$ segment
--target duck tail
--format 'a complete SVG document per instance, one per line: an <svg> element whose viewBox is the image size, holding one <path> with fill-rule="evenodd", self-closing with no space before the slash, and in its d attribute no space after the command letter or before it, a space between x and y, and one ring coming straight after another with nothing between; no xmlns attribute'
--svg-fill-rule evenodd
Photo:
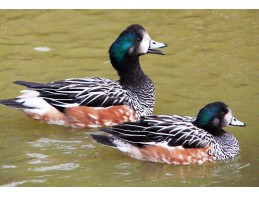
<svg viewBox="0 0 259 197"><path fill-rule="evenodd" d="M48 85L44 84L37 83L33 82L21 81L15 81L12 83L19 85L24 86L28 88L35 89L40 88L40 89L42 88L49 87Z"/></svg>
<svg viewBox="0 0 259 197"><path fill-rule="evenodd" d="M0 104L13 108L22 109L32 109L32 107L22 105L24 104L20 102L17 102L17 99L7 99L5 100L0 100Z"/></svg>
<svg viewBox="0 0 259 197"><path fill-rule="evenodd" d="M91 134L92 138L97 142L105 145L113 147L117 147L116 145L112 143L112 141L108 138L110 137L105 135Z"/></svg>

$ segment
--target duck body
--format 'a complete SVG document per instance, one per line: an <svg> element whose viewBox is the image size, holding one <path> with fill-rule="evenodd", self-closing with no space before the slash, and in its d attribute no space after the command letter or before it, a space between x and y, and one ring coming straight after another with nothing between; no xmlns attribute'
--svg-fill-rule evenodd
<svg viewBox="0 0 259 197"><path fill-rule="evenodd" d="M168 45L151 40L148 34L142 26L136 24L130 26L122 32L109 49L110 58L112 65L118 73L120 80L114 80L96 77L88 78L74 78L57 81L45 84L41 84L32 82L20 81L14 81L15 84L26 86L28 89L21 91L22 95L12 99L0 100L0 103L7 106L23 110L25 114L32 118L51 124L70 126L78 128L87 127L95 127L112 126L127 121L136 121L140 116L152 114L155 101L155 90L154 85L150 78L144 74L140 66L139 60L139 56L149 53L160 54L164 53L155 49L165 47Z"/></svg>
<svg viewBox="0 0 259 197"><path fill-rule="evenodd" d="M222 129L222 127L231 125L234 126L245 126L245 124L237 120L233 117L230 109L223 102L216 102L203 107L215 112L211 114L208 112L200 112L197 118L186 116L170 115L154 115L142 117L137 121L124 123L108 128L100 129L103 131L111 135L92 135L95 140L100 143L116 148L125 153L137 159L172 164L202 164L202 163L233 158L239 154L239 144L236 138L230 133ZM206 120L206 126L212 124L219 129L216 131L206 130L197 126L201 118ZM215 106L217 108L222 107L223 111L220 109L211 109Z"/></svg>

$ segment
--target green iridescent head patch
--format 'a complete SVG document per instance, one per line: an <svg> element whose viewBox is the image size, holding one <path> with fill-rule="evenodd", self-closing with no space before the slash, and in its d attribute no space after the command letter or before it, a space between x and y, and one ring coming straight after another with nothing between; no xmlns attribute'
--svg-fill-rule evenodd
<svg viewBox="0 0 259 197"><path fill-rule="evenodd" d="M111 55L117 62L121 62L123 59L125 55L128 51L134 42L136 38L136 34L132 33L128 33L121 36L114 42L111 48Z"/></svg>

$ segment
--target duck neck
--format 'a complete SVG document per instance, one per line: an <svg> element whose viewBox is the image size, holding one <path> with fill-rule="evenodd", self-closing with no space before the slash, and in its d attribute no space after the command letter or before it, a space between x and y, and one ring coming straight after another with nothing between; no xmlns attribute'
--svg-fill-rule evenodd
<svg viewBox="0 0 259 197"><path fill-rule="evenodd" d="M222 135L219 136L215 136L215 140L217 145L217 149L216 147L211 153L217 157L217 159L222 160L232 158L239 154L239 145L238 141L231 133L224 131Z"/></svg>
<svg viewBox="0 0 259 197"><path fill-rule="evenodd" d="M200 128L208 132L214 136L218 136L218 137L223 135L226 132L222 129L218 128L219 127L212 124L204 124L206 125L200 124L197 120L192 123L199 128Z"/></svg>
<svg viewBox="0 0 259 197"><path fill-rule="evenodd" d="M141 83L147 79L148 77L146 76L141 68L139 61L139 57L125 57L122 61L118 62L112 58L111 57L111 62L113 66L117 71L120 78L119 80L122 85L140 84Z"/></svg>

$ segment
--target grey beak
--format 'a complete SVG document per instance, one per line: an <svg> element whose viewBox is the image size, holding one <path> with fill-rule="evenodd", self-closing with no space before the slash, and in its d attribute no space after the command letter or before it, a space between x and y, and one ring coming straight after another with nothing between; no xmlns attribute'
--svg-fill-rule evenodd
<svg viewBox="0 0 259 197"><path fill-rule="evenodd" d="M240 121L233 117L232 118L232 119L229 125L233 126L237 126L244 127L246 126L246 124Z"/></svg>
<svg viewBox="0 0 259 197"><path fill-rule="evenodd" d="M167 44L165 43L160 43L153 40L152 41L151 39L149 48L147 52L148 53L159 54L164 55L164 52L163 52L159 50L156 49L161 48L167 47Z"/></svg>

